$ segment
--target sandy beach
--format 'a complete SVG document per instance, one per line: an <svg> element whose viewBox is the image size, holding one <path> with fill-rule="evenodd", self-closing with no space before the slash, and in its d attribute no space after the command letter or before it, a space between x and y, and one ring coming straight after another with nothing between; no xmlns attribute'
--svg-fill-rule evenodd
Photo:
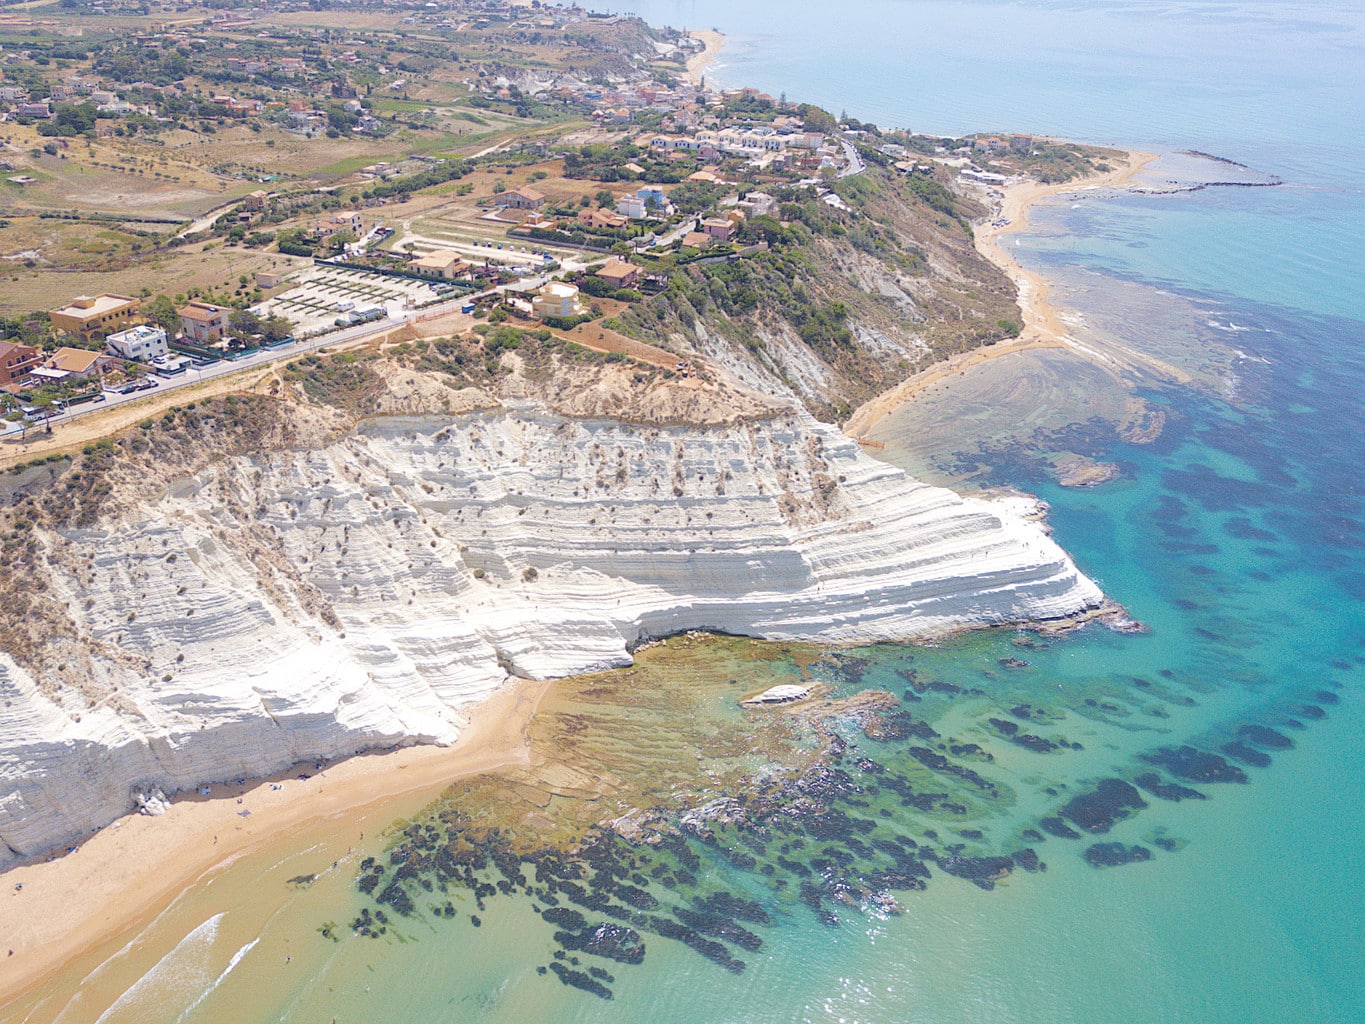
<svg viewBox="0 0 1365 1024"><path fill-rule="evenodd" d="M954 356L915 375L857 409L843 428L852 437L866 436L881 419L922 390L981 363L1031 349L1065 348L1089 360L1104 362L1116 369L1126 364L1139 365L1173 379L1184 379L1185 373L1152 357L1123 349L1101 352L1072 338L1051 300L1050 285L1042 276L1021 266L1003 240L1028 228L1030 208L1039 201L1060 194L1123 187L1158 156L1130 150L1119 167L1102 174L1060 184L1044 184L1026 179L1005 185L1000 209L988 222L975 226L976 249L1002 269L1015 282L1024 326L1017 339Z"/></svg>
<svg viewBox="0 0 1365 1024"><path fill-rule="evenodd" d="M368 822L377 830L404 813L413 813L457 779L529 762L526 728L550 682L512 680L472 711L456 743L447 748L415 747L353 757L314 771L314 765L296 766L269 779L248 781L243 785L213 785L207 797L197 792L180 794L162 816L128 815L103 829L71 854L9 870L0 879L0 1007L41 985L76 958L150 920L187 888L210 877L241 857L284 836L343 817L363 829Z"/></svg>
<svg viewBox="0 0 1365 1024"><path fill-rule="evenodd" d="M716 59L724 46L724 36L715 30L702 30L690 33L693 37L703 42L705 48L688 59L686 77L693 85L700 85L707 69Z"/></svg>

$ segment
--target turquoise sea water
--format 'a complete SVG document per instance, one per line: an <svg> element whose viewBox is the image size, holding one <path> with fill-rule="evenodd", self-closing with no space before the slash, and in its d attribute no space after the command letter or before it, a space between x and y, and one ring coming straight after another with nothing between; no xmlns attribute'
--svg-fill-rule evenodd
<svg viewBox="0 0 1365 1024"><path fill-rule="evenodd" d="M958 759L1003 787L991 800L954 777L938 781L966 811L919 811L887 798L894 780L928 780L904 742L875 740L852 727L844 769L863 791L836 806L876 826L853 837L911 836L941 859L955 842L971 857L1035 848L1048 870L1017 871L988 891L932 862L927 889L898 892L901 915L824 900L840 923L824 923L778 879L699 844L698 893L723 888L765 906L761 951L726 946L747 968L735 975L677 942L646 933L647 956L638 967L582 956L612 975L610 1002L538 973L558 947L528 897L454 895L458 918L401 920L380 939L322 940L316 927L377 905L356 891L358 850L329 893L322 882L255 912L231 911L184 938L156 976L105 1020L573 1021L1128 1022L1365 1022L1365 470L1365 303L1358 281L1365 258L1365 139L1357 124L1365 83L1365 6L1304 3L1017 3L856 0L833 6L761 0L616 3L656 23L723 30L731 40L712 76L727 85L753 84L880 123L927 131L1022 130L1163 151L1203 149L1285 178L1285 187L1059 202L1039 209L1018 251L1092 317L1139 347L1157 322L1189 346L1223 343L1240 349L1231 401L1174 389L1147 395L1168 412L1165 432L1151 445L1124 444L1103 428L1074 433L1071 448L1119 464L1123 478L1095 490L1070 491L1054 485L1024 451L994 451L992 480L1032 489L1050 502L1056 538L1152 632L1132 637L1098 629L1025 647L1009 632L970 636L933 649L876 647L830 678L844 694L875 688L905 694L906 708L952 742L977 743L993 760ZM1144 809L1095 837L1029 839L1025 833L1106 778L1132 779L1153 770L1206 796L1173 802L1143 791ZM1147 760L1184 744L1212 753L1250 735L1244 783L1199 781ZM1097 841L1143 846L1150 860L1098 870L1082 854ZM275 893L310 866L306 850L263 872L260 891ZM1014 744L992 719L1078 746L1042 752ZM646 888L664 902L696 893L652 882ZM789 833L762 832L765 864Z"/></svg>

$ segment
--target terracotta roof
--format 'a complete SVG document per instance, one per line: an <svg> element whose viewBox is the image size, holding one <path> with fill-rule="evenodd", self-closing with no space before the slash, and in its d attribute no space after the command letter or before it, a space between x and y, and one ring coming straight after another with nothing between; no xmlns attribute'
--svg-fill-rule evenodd
<svg viewBox="0 0 1365 1024"><path fill-rule="evenodd" d="M608 279L620 280L638 273L640 268L630 263L618 260L606 264L595 272L596 276Z"/></svg>
<svg viewBox="0 0 1365 1024"><path fill-rule="evenodd" d="M196 303L192 303L178 310L178 314L182 319L207 323L213 323L228 311L223 307L212 306Z"/></svg>
<svg viewBox="0 0 1365 1024"><path fill-rule="evenodd" d="M545 195L535 190L528 187L523 186L513 190L513 193L531 201L540 201L546 199Z"/></svg>
<svg viewBox="0 0 1365 1024"><path fill-rule="evenodd" d="M56 350L47 361L47 366L56 369L78 374L88 371L100 357L100 353L92 351L63 347Z"/></svg>

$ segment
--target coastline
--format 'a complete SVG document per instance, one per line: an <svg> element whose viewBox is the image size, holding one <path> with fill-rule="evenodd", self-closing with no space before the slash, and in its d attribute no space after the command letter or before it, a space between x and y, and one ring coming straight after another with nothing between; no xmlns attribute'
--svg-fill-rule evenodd
<svg viewBox="0 0 1365 1024"><path fill-rule="evenodd" d="M700 86L708 67L717 59L725 44L725 35L712 29L690 32L691 36L701 41L705 49L687 59L685 78L693 84Z"/></svg>
<svg viewBox="0 0 1365 1024"><path fill-rule="evenodd" d="M974 227L976 250L1002 270L1016 285L1024 327L1019 336L1008 342L963 353L928 368L858 407L843 426L844 432L853 437L867 436L882 419L926 388L984 362L1029 350L1061 348L1110 367L1131 363L1179 380L1187 377L1181 370L1148 356L1125 349L1100 353L1093 346L1076 344L1051 301L1051 284L1042 275L1023 267L1004 245L1003 238L1028 228L1030 208L1040 201L1067 192L1125 186L1148 165L1159 158L1157 154L1126 150L1123 165L1108 172L1065 183L1045 184L1027 180L1005 185L1000 210L984 224Z"/></svg>
<svg viewBox="0 0 1365 1024"><path fill-rule="evenodd" d="M75 960L154 917L187 888L210 877L240 857L322 821L343 819L359 823L369 812L386 824L402 814L393 801L407 797L415 809L457 779L527 762L526 727L549 683L512 681L472 710L457 742L449 748L415 747L348 758L300 781L299 767L239 786L214 785L208 798L192 792L181 794L161 817L128 815L102 829L70 856L18 866L5 873L0 919L0 1006L36 989ZM1026 304L1020 278L1021 302L1029 326L1019 344L970 354L987 359L1030 345L1064 345L1060 325L1047 302L1046 282L1019 267L1002 248L999 237L1025 226L1028 207L1043 197L1078 187L1076 183L1057 186L1023 185L1007 196L1004 215L1015 221L1009 229L987 233L977 244L994 249L998 263L1038 282ZM1127 167L1080 185L1119 184L1155 157L1132 153ZM718 53L724 38L712 32L706 52L693 57L701 69ZM935 377L959 371L964 364L934 370ZM85 897L79 904L68 900L77 891Z"/></svg>
<svg viewBox="0 0 1365 1024"><path fill-rule="evenodd" d="M243 785L215 784L206 798L193 791L179 794L160 817L130 814L105 827L69 855L14 867L3 874L0 907L0 1007L32 992L80 957L157 916L187 888L211 876L247 854L302 829L345 816L363 828L367 813L378 816L374 828L382 828L404 813L393 801L401 800L417 810L458 779L529 763L527 727L551 681L528 681L512 677L488 699L472 707L456 742L448 747L418 746L348 757L302 780L297 767Z"/></svg>

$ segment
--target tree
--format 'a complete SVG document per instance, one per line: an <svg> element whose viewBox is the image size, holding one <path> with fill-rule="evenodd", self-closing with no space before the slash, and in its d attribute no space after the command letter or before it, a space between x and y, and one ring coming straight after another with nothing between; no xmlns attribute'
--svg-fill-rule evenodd
<svg viewBox="0 0 1365 1024"><path fill-rule="evenodd" d="M232 336L242 339L262 333L263 327L261 319L251 312L244 310L238 310L231 314L229 320L229 330Z"/></svg>
<svg viewBox="0 0 1365 1024"><path fill-rule="evenodd" d="M344 251L345 247L355 241L355 235L349 229L343 229L330 237L326 243L332 253L340 253Z"/></svg>
<svg viewBox="0 0 1365 1024"><path fill-rule="evenodd" d="M607 189L603 189L596 192L595 199L600 208L614 208L616 202L614 193Z"/></svg>
<svg viewBox="0 0 1365 1024"><path fill-rule="evenodd" d="M835 132L838 126L833 116L828 112L819 107L808 104L801 104L796 111L803 120L803 129L808 132L822 132L827 134Z"/></svg>
<svg viewBox="0 0 1365 1024"><path fill-rule="evenodd" d="M742 223L739 232L739 239L746 242L758 242L765 241L772 245L781 245L790 241L790 234L775 217L767 215L760 215Z"/></svg>
<svg viewBox="0 0 1365 1024"><path fill-rule="evenodd" d="M155 324L166 331L169 336L173 336L180 330L181 324L180 319L175 302L164 294L160 294L142 306L143 313Z"/></svg>
<svg viewBox="0 0 1365 1024"><path fill-rule="evenodd" d="M260 322L261 332L266 341L273 342L278 341L288 336L294 325L289 319L278 315L273 315Z"/></svg>

